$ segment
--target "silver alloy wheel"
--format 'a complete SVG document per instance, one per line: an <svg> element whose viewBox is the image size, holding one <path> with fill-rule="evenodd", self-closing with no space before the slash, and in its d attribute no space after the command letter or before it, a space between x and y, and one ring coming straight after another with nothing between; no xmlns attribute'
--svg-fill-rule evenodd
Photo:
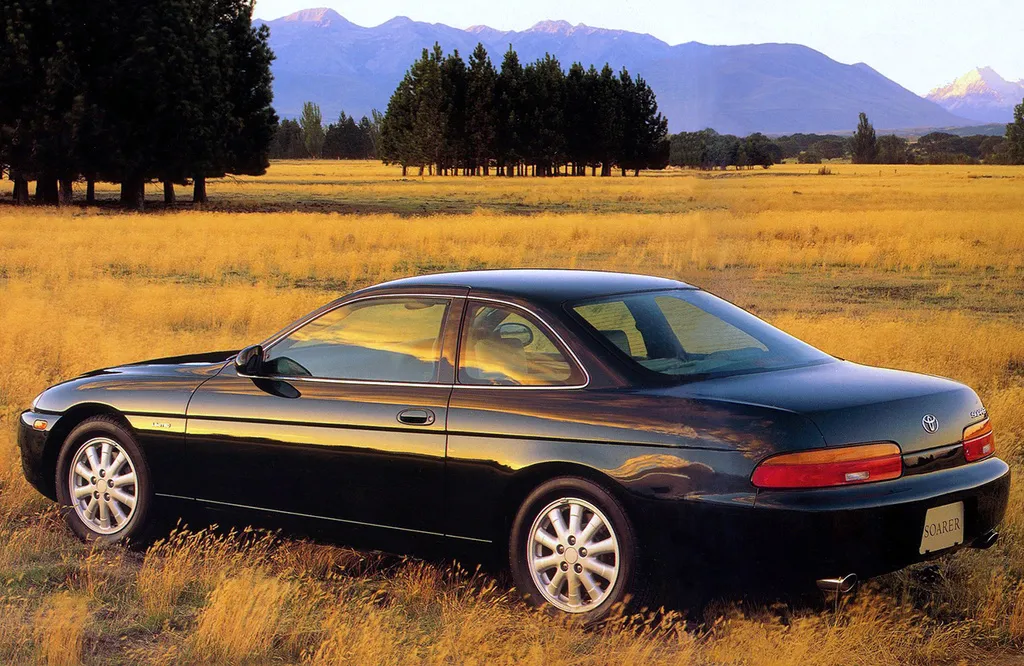
<svg viewBox="0 0 1024 666"><path fill-rule="evenodd" d="M132 461L124 449L115 440L105 437L95 437L85 442L74 456L68 479L71 502L78 516L91 531L104 535L116 534L127 526L135 512L139 496L136 472Z"/></svg>
<svg viewBox="0 0 1024 666"><path fill-rule="evenodd" d="M527 548L528 564L536 585L544 599L554 607L569 613L584 613L594 610L607 598L614 586L619 573L620 561L618 540L610 521L595 505L578 498L563 498L553 502L539 512L531 527Z"/></svg>

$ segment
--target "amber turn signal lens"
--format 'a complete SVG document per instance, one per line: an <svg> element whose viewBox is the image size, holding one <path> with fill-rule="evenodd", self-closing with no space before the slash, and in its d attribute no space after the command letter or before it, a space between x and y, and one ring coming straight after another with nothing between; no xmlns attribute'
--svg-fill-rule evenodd
<svg viewBox="0 0 1024 666"><path fill-rule="evenodd" d="M47 421L43 420L35 420L32 427L36 430L41 431L45 431L48 425Z"/></svg>
<svg viewBox="0 0 1024 666"><path fill-rule="evenodd" d="M965 428L963 438L963 447L965 458L969 463L989 457L995 453L994 433L990 421L987 419L981 422Z"/></svg>
<svg viewBox="0 0 1024 666"><path fill-rule="evenodd" d="M880 443L783 454L765 460L755 469L751 480L755 487L781 489L816 488L853 485L898 478L902 475L902 453L898 446L892 443Z"/></svg>

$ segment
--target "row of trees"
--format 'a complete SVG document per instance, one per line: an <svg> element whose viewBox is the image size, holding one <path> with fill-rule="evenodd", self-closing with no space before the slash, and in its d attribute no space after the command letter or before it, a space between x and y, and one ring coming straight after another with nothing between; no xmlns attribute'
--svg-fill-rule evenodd
<svg viewBox="0 0 1024 666"><path fill-rule="evenodd" d="M624 173L667 164L667 120L659 113L654 92L640 76L632 77L624 68L617 76L607 64L601 71L575 62L566 72L551 54L523 67L515 51L509 48L498 71L482 44L477 46L466 64L457 51L446 56L437 43L411 66L392 96L381 124L379 155L386 163L401 165L404 173L410 168L443 174L488 175L493 167L500 175L585 175L587 167L608 177L616 166Z"/></svg>
<svg viewBox="0 0 1024 666"><path fill-rule="evenodd" d="M752 168L758 166L766 169L783 159L781 148L762 133L755 133L743 138L732 135L722 135L710 128L697 132L683 132L670 137L670 165L675 166L700 169Z"/></svg>
<svg viewBox="0 0 1024 666"><path fill-rule="evenodd" d="M1024 143L1016 136L1024 136L1024 103L1018 107L1018 112L1014 123L1008 124L1005 137L982 135L962 136L941 132L929 133L912 142L905 138L894 135L877 136L873 127L865 114L860 114L858 128L849 140L840 137L820 137L796 155L801 163L819 163L824 159L839 158L849 156L854 163L873 164L976 164L982 162L989 164L1024 164Z"/></svg>
<svg viewBox="0 0 1024 666"><path fill-rule="evenodd" d="M260 175L268 165L268 149L277 119L273 110L270 65L274 57L267 44L269 30L252 26L253 0L49 0L0 0L0 171L6 170L13 181L16 202L29 201L28 181L36 180L36 198L43 203L69 203L74 180L87 180L87 197L93 201L95 181L121 183L121 203L134 209L143 207L145 183L152 181L164 182L166 198L173 199L173 184L195 183L194 200L206 201L205 179L230 173Z"/></svg>
<svg viewBox="0 0 1024 666"><path fill-rule="evenodd" d="M321 159L377 159L383 115L374 109L371 118L363 116L359 122L342 111L338 121L324 128L320 106L308 101L299 120L285 119L277 126L270 149L270 159L300 159L304 158Z"/></svg>

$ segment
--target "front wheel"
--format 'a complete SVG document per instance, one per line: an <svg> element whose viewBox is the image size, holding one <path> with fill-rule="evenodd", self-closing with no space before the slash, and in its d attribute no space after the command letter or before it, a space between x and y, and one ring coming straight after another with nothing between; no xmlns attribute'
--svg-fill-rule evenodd
<svg viewBox="0 0 1024 666"><path fill-rule="evenodd" d="M621 504L602 487L583 478L565 477L552 480L538 487L523 503L515 519L510 540L510 567L517 587L530 604L580 616L587 622L598 621L638 592L637 560L638 554L637 540L632 526Z"/></svg>
<svg viewBox="0 0 1024 666"><path fill-rule="evenodd" d="M130 432L116 418L99 416L82 421L68 436L59 455L56 473L57 494L69 527L82 539L89 542L114 543L126 541L141 534L146 524L152 495L149 471L144 455Z"/></svg>

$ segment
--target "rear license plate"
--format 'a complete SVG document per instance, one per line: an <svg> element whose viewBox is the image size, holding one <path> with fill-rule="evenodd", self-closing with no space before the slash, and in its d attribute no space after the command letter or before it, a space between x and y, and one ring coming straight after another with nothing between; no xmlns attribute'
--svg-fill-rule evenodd
<svg viewBox="0 0 1024 666"><path fill-rule="evenodd" d="M962 501L952 504L931 508L926 513L922 539L919 552L923 554L931 553L946 549L964 543L964 506Z"/></svg>

